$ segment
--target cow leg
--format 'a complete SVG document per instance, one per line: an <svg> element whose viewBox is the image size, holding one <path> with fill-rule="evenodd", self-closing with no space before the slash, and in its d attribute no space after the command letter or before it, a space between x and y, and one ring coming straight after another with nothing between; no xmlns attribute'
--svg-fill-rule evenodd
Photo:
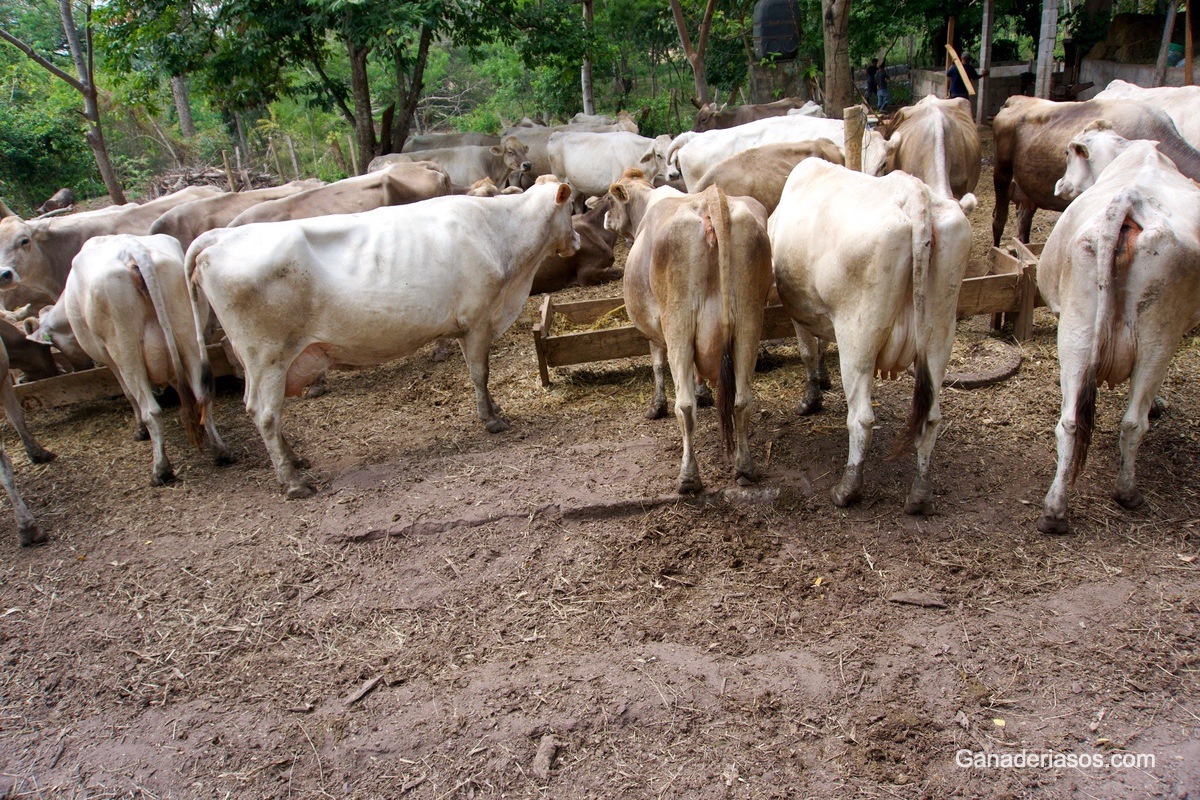
<svg viewBox="0 0 1200 800"><path fill-rule="evenodd" d="M173 481L175 476L172 464L166 454L162 423L162 410L154 396L149 377L145 370L143 356L139 353L131 357L126 357L119 353L113 353L114 364L128 364L133 371L132 375L123 374L120 370L113 370L127 398L133 407L137 418L148 433L153 450L152 486L161 486Z"/></svg>
<svg viewBox="0 0 1200 800"><path fill-rule="evenodd" d="M668 355L672 377L675 387L675 410L683 438L683 450L678 487L679 494L696 494L703 488L693 450L693 436L695 425L696 397L695 366L695 354L689 331L688 340L681 346L669 350Z"/></svg>
<svg viewBox="0 0 1200 800"><path fill-rule="evenodd" d="M44 542L48 539L45 533L39 526L19 495L15 483L11 461L2 446L0 446L0 479L9 497L14 510L18 526L19 543L23 547Z"/></svg>
<svg viewBox="0 0 1200 800"><path fill-rule="evenodd" d="M998 247L1006 226L1009 209L1013 177L1011 156L1007 157L1003 154L997 153L995 158L993 175L995 199L992 228L993 236L993 245Z"/></svg>
<svg viewBox="0 0 1200 800"><path fill-rule="evenodd" d="M20 437L30 461L34 463L46 463L56 459L56 454L43 448L27 427L23 410L13 387L11 375L6 375L0 387L0 400L10 421Z"/></svg>
<svg viewBox="0 0 1200 800"><path fill-rule="evenodd" d="M818 350L817 373L818 385L821 390L828 390L832 388L831 379L828 370L828 366L826 362L826 358L829 342L823 339L817 338L817 344Z"/></svg>
<svg viewBox="0 0 1200 800"><path fill-rule="evenodd" d="M499 433L510 429L510 423L501 416L499 407L494 403L488 387L490 346L491 342L490 333L485 332L481 334L473 330L459 341L475 390L477 405L477 415L490 433Z"/></svg>
<svg viewBox="0 0 1200 800"><path fill-rule="evenodd" d="M872 395L875 352L858 353L854 347L848 346L839 338L839 353L842 379L847 405L847 425L849 436L849 448L848 459L842 479L832 490L832 499L836 506L845 507L860 499L863 482L863 463L870 444L875 417L872 408Z"/></svg>
<svg viewBox="0 0 1200 800"><path fill-rule="evenodd" d="M210 402L205 412L205 429L207 441L212 453L213 463L218 466L230 465L236 460L230 452L217 431L213 417L212 405Z"/></svg>
<svg viewBox="0 0 1200 800"><path fill-rule="evenodd" d="M247 363L246 368L247 383L246 388L247 410L258 428L277 475L277 480L289 499L300 499L309 497L316 491L311 479L301 475L297 470L307 463L298 457L285 438L281 429L281 414L286 388L286 373L278 369L265 368L261 363L255 364ZM277 363L287 363L284 359L279 359Z"/></svg>
<svg viewBox="0 0 1200 800"><path fill-rule="evenodd" d="M1060 356L1062 402L1059 422L1056 427L1057 455L1058 459L1055 477L1044 501L1043 513L1037 523L1038 531L1049 534L1066 534L1069 529L1067 514L1067 492L1075 477L1072 468L1075 454L1077 429L1076 410L1077 401L1084 388L1090 348L1090 336L1080 343L1071 344L1065 335L1064 322L1060 317L1058 341Z"/></svg>
<svg viewBox="0 0 1200 800"><path fill-rule="evenodd" d="M947 359L940 359L940 363L935 364L933 358L929 358L929 367L932 380L932 404L926 417L924 427L916 442L917 472L905 504L905 513L912 515L927 515L933 511L933 490L930 476L933 450L939 432L941 419L940 406L940 390Z"/></svg>
<svg viewBox="0 0 1200 800"><path fill-rule="evenodd" d="M646 418L652 420L667 416L667 405L665 393L665 365L667 354L666 348L652 342L650 346L654 379L654 394L645 414Z"/></svg>
<svg viewBox="0 0 1200 800"><path fill-rule="evenodd" d="M1137 452L1149 427L1149 413L1176 347L1164 347L1161 341L1152 348L1139 349L1140 360L1135 364L1131 379L1128 406L1122 419L1120 431L1120 462L1113 499L1125 509L1133 510L1144 504L1144 498L1136 486L1135 472Z"/></svg>
<svg viewBox="0 0 1200 800"><path fill-rule="evenodd" d="M735 382L736 390L734 404L735 444L737 481L742 486L760 481L762 473L754 462L750 449L748 438L751 400L751 388L759 347L758 336L741 336L735 340Z"/></svg>
<svg viewBox="0 0 1200 800"><path fill-rule="evenodd" d="M1032 222L1038 207L1031 201L1025 200L1018 204L1018 239L1023 243L1029 244Z"/></svg>
<svg viewBox="0 0 1200 800"><path fill-rule="evenodd" d="M822 407L822 384L820 376L824 352L824 348L819 345L820 341L805 328L797 323L793 323L797 338L798 349L806 371L807 378L804 398L797 408L797 413L804 416L818 413ZM826 372L826 384L829 377Z"/></svg>

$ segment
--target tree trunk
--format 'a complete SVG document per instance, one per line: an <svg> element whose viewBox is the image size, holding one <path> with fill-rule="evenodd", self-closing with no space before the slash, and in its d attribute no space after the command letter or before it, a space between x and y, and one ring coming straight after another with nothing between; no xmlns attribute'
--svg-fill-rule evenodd
<svg viewBox="0 0 1200 800"><path fill-rule="evenodd" d="M370 96L369 80L367 70L367 59L370 48L357 46L348 35L345 42L350 63L355 125L355 138L357 146L357 155L356 174L366 174L368 165L375 155L376 141Z"/></svg>
<svg viewBox="0 0 1200 800"><path fill-rule="evenodd" d="M851 0L822 0L822 17L824 41L825 97L825 114L831 118L840 118L844 108L853 104L854 90L848 50L848 28Z"/></svg>
<svg viewBox="0 0 1200 800"><path fill-rule="evenodd" d="M397 98L396 114L391 131L391 152L401 152L405 142L409 136L423 90L423 78L433 34L432 30L427 24L423 24L420 31L417 54L411 77L407 75L403 57L403 51L397 48L395 59L395 67Z"/></svg>
<svg viewBox="0 0 1200 800"><path fill-rule="evenodd" d="M187 80L183 75L171 76L170 81L181 133L186 138L191 138L195 136L196 130L190 106L189 90Z"/></svg>
<svg viewBox="0 0 1200 800"><path fill-rule="evenodd" d="M593 87L592 64L590 53L585 53L581 68L581 81L583 108L585 114L591 115L595 114L595 108ZM595 0L582 0L583 10L584 26L587 31L592 30L594 22L593 6Z"/></svg>
<svg viewBox="0 0 1200 800"><path fill-rule="evenodd" d="M697 43L694 49L688 32L686 23L679 0L670 0L674 19L686 57L692 69L696 93L695 101L700 104L708 104L710 97L707 83L704 59L716 0L707 0L705 12L699 32Z"/></svg>

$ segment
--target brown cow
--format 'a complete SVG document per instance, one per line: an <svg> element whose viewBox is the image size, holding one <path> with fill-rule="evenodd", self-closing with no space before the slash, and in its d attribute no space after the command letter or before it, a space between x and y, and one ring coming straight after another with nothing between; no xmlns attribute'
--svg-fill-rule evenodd
<svg viewBox="0 0 1200 800"><path fill-rule="evenodd" d="M993 242L998 245L1006 224L1011 189L1014 182L1022 197L1018 205L1018 239L1028 243L1033 216L1039 207L1061 212L1069 202L1054 195L1055 184L1066 170L1068 145L1072 138L1092 122L1102 119L1109 121L1116 132L1127 139L1147 139L1159 142L1158 149L1176 164L1180 172L1193 180L1200 180L1200 153L1187 144L1166 112L1146 103L1133 100L1095 100L1079 103L1060 103L1024 96L1013 96L1008 99L993 123L995 147L994 182L996 199L993 220Z"/></svg>
<svg viewBox="0 0 1200 800"><path fill-rule="evenodd" d="M900 109L884 127L883 134L887 142L887 172L901 170L922 180L940 197L959 200L966 214L970 214L976 203L973 193L981 173L981 142L972 114L970 101L965 98L941 99L929 94L917 104Z"/></svg>
<svg viewBox="0 0 1200 800"><path fill-rule="evenodd" d="M45 214L50 212L68 208L74 205L76 201L75 193L69 188L61 188L38 208L35 213L39 215Z"/></svg>
<svg viewBox="0 0 1200 800"><path fill-rule="evenodd" d="M346 179L286 197L257 204L238 215L225 227L236 227L253 223L303 219L327 215L355 213L386 206L401 205L450 194L451 188L450 178L439 165L429 162L395 164L384 170Z"/></svg>
<svg viewBox="0 0 1200 800"><path fill-rule="evenodd" d="M36 343L27 339L26 331L4 319L0 319L0 338L8 355L10 367L20 370L26 380L33 381L53 377L60 374L49 345Z"/></svg>
<svg viewBox="0 0 1200 800"><path fill-rule="evenodd" d="M772 144L750 149L730 157L710 168L702 177L691 192L697 194L716 184L728 195L755 197L766 209L769 216L778 204L789 175L796 164L810 157L816 157L841 165L845 163L841 149L830 140L822 138L791 143Z"/></svg>
<svg viewBox="0 0 1200 800"><path fill-rule="evenodd" d="M0 346L0 400L10 421L20 436L30 459L35 463L45 463L57 458L55 454L43 448L27 429L21 404L16 396L9 370L9 356L4 348ZM18 524L18 540L22 547L45 542L47 537L25 505L16 488L11 462L0 440L0 480L9 496Z"/></svg>
<svg viewBox="0 0 1200 800"><path fill-rule="evenodd" d="M224 193L217 196L192 201L178 206L163 214L150 228L149 234L167 234L177 239L184 251L197 236L208 230L226 226L242 212L259 203L290 196L305 190L325 185L323 181L312 179L291 182L282 186L239 192Z"/></svg>
<svg viewBox="0 0 1200 800"><path fill-rule="evenodd" d="M802 108L810 104L814 107L810 115L823 116L816 104L806 98L792 97L765 104L751 104L738 106L731 109L724 105L718 108L715 102L699 105L692 130L698 132L726 128L770 117L787 115L790 110Z"/></svg>
<svg viewBox="0 0 1200 800"><path fill-rule="evenodd" d="M23 221L0 203L0 300L10 309L30 303L40 306L53 304L62 291L74 257L86 240L98 235L121 233L144 235L161 215L177 205L221 193L217 188L207 187L190 187L143 204L129 204L114 208L54 218Z"/></svg>
<svg viewBox="0 0 1200 800"><path fill-rule="evenodd" d="M605 228L605 216L611 208L611 199L605 195L591 210L572 216L572 225L580 241L577 252L570 256L549 255L539 266L532 285L531 294L554 292L570 286L591 286L622 278L623 270L613 267L614 261L613 247L618 234Z"/></svg>
<svg viewBox="0 0 1200 800"><path fill-rule="evenodd" d="M374 158L368 166L368 172L374 172L392 164L425 161L436 162L444 168L455 185L469 186L485 177L489 177L498 185L503 185L513 172L527 172L531 166L526 156L526 147L517 137L507 136L499 144L491 146L471 145L423 150L411 153L393 153Z"/></svg>
<svg viewBox="0 0 1200 800"><path fill-rule="evenodd" d="M631 170L609 189L613 203L605 226L634 241L624 275L626 309L632 322L650 341L656 389L647 417L665 416L664 360L668 360L676 392L675 410L684 441L678 492L694 493L703 488L692 446L696 404L696 376L718 383L718 417L726 453L736 445L736 471L740 484L755 481L759 476L748 446L750 389L763 322L764 308L772 280L770 246L767 234L765 209L753 198L727 197L719 187L711 187L700 195L685 195L670 187L652 188L639 171Z"/></svg>

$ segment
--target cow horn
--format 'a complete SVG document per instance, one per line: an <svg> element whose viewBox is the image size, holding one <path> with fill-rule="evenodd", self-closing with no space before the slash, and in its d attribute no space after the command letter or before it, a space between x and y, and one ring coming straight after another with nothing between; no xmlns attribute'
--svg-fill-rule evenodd
<svg viewBox="0 0 1200 800"><path fill-rule="evenodd" d="M0 201L0 219L9 216L17 216L5 203L2 198Z"/></svg>
<svg viewBox="0 0 1200 800"><path fill-rule="evenodd" d="M696 97L692 97L691 102L698 110L703 108L703 104Z"/></svg>

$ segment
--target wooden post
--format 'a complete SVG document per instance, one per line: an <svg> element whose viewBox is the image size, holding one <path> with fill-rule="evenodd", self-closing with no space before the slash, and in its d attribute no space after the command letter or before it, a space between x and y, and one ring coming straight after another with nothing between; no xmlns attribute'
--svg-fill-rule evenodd
<svg viewBox="0 0 1200 800"><path fill-rule="evenodd" d="M1053 52L1057 36L1058 22L1058 0L1043 0L1043 11L1037 59L1035 90L1035 96L1045 99L1049 99L1051 90L1054 61Z"/></svg>
<svg viewBox="0 0 1200 800"><path fill-rule="evenodd" d="M293 141L289 134L286 138L288 144L295 180L299 180L301 175L300 169Z"/></svg>
<svg viewBox="0 0 1200 800"><path fill-rule="evenodd" d="M857 171L863 171L862 147L867 115L864 106L856 105L843 109L844 127L844 145L847 168Z"/></svg>
<svg viewBox="0 0 1200 800"><path fill-rule="evenodd" d="M230 192L236 192L237 190L233 178L233 174L227 152L226 150L222 150L222 156L228 185Z"/></svg>
<svg viewBox="0 0 1200 800"><path fill-rule="evenodd" d="M1020 306L1014 317L1013 328L1013 335L1016 340L1021 341L1027 340L1032 336L1034 311L1038 295L1035 265L1026 263L1022 270L1019 287Z"/></svg>
<svg viewBox="0 0 1200 800"><path fill-rule="evenodd" d="M1193 27L1195 24L1195 17L1192 12L1193 10L1192 5L1197 0L1189 0L1186 11L1185 41L1184 80L1185 85L1194 85L1194 50Z"/></svg>
<svg viewBox="0 0 1200 800"><path fill-rule="evenodd" d="M283 172L281 162L279 157L278 150L275 146L272 139L268 149L273 157L277 175L281 184L287 182L287 179Z"/></svg>
<svg viewBox="0 0 1200 800"><path fill-rule="evenodd" d="M993 20L994 0L984 0L982 29L979 61L980 67L980 74L976 113L976 125L982 125L985 120L988 94L987 89L989 81L988 75L991 67L993 30L994 24Z"/></svg>
<svg viewBox="0 0 1200 800"><path fill-rule="evenodd" d="M976 95L976 91L970 79L968 74L957 53L951 45L945 45L950 57L953 61L955 67L968 93L968 95L972 97Z"/></svg>
<svg viewBox="0 0 1200 800"><path fill-rule="evenodd" d="M353 172L352 174L356 176L360 174L358 164L358 155L353 135L348 132L347 138L349 149L349 163Z"/></svg>
<svg viewBox="0 0 1200 800"><path fill-rule="evenodd" d="M1178 0L1171 0L1168 10L1155 70L1154 87L1160 87L1164 85L1170 44L1178 10Z"/></svg>
<svg viewBox="0 0 1200 800"><path fill-rule="evenodd" d="M953 47L953 43L956 24L956 18L952 16L948 19L947 30L946 46L948 50L943 70L944 73L948 71L953 62L950 55L949 49ZM949 98L950 84L949 75L946 76L945 96Z"/></svg>

